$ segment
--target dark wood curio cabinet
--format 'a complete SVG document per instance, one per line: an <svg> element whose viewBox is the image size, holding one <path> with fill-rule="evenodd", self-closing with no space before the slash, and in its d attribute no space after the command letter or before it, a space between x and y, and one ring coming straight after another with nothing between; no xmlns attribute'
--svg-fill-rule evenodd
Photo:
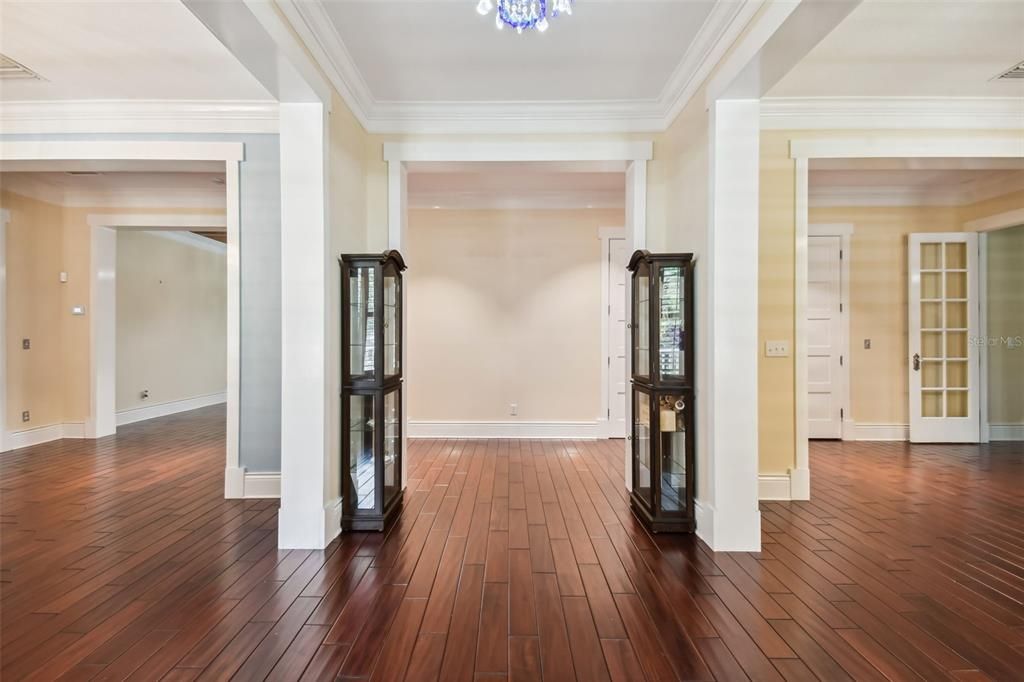
<svg viewBox="0 0 1024 682"><path fill-rule="evenodd" d="M403 457L402 444L402 272L406 266L398 251L388 251L381 254L344 255L340 256L342 296L342 372L341 423L342 529L347 530L383 530L401 506Z"/></svg>
<svg viewBox="0 0 1024 682"><path fill-rule="evenodd" d="M630 326L632 363L631 390L632 407L631 450L632 482L630 501L635 513L652 532L690 532L694 531L695 453L693 255L689 254L653 254L642 250L634 253L630 261L632 321Z"/></svg>

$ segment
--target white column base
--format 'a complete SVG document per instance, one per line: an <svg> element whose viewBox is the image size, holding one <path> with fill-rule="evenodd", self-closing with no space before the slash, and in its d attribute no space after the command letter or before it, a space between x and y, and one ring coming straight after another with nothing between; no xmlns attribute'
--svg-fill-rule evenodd
<svg viewBox="0 0 1024 682"><path fill-rule="evenodd" d="M738 514L734 512L726 515L710 504L697 501L695 503L695 512L697 527L697 535L715 552L759 552L761 548L761 514L756 508L746 513Z"/></svg>

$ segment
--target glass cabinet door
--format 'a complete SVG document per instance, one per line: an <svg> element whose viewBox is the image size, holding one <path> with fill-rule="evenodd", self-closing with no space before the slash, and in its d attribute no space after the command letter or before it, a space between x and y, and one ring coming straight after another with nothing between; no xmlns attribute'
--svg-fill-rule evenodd
<svg viewBox="0 0 1024 682"><path fill-rule="evenodd" d="M349 280L348 285L349 295L348 316L349 344L348 372L352 379L373 379L375 369L375 346L374 342L375 308L375 267L371 265L353 267L349 269Z"/></svg>
<svg viewBox="0 0 1024 682"><path fill-rule="evenodd" d="M653 505L652 474L652 432L650 420L651 414L651 396L646 392L639 390L634 390L633 428L634 448L634 478L633 485L634 491L649 509Z"/></svg>
<svg viewBox="0 0 1024 682"><path fill-rule="evenodd" d="M684 336L685 330L684 303L684 271L681 265L661 265L658 269L658 316L659 352L658 359L659 375L662 380L681 379L684 375Z"/></svg>
<svg viewBox="0 0 1024 682"><path fill-rule="evenodd" d="M395 376L400 373L401 354L400 349L401 330L400 325L401 317L400 313L401 297L400 280L397 268L391 263L387 263L383 270L383 368L385 377Z"/></svg>
<svg viewBox="0 0 1024 682"><path fill-rule="evenodd" d="M633 287L633 318L632 325L634 349L633 366L633 372L635 376L645 377L649 375L650 361L650 269L646 263L640 263L634 274Z"/></svg>
<svg viewBox="0 0 1024 682"><path fill-rule="evenodd" d="M687 511L686 496L686 454L687 440L685 410L687 409L686 400L683 395L661 395L659 399L658 415L660 436L660 511L678 513Z"/></svg>
<svg viewBox="0 0 1024 682"><path fill-rule="evenodd" d="M384 395L383 473L384 501L385 508L394 496L399 493L401 486L401 475L398 454L401 448L401 411L399 389L395 388Z"/></svg>
<svg viewBox="0 0 1024 682"><path fill-rule="evenodd" d="M348 397L349 469L350 492L353 497L352 508L356 510L373 510L375 506L375 431L376 427L374 417L374 396L354 394Z"/></svg>

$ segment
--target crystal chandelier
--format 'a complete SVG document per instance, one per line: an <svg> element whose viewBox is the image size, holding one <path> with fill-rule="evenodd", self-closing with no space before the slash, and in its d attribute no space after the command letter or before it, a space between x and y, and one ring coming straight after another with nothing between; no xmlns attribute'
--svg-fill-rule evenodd
<svg viewBox="0 0 1024 682"><path fill-rule="evenodd" d="M553 18L563 14L571 15L573 0L479 0L477 10L479 14L486 15L497 6L495 17L496 27L501 31L506 25L521 33L526 29L534 29L540 32L546 31L549 26L548 20L549 16ZM550 14L548 7L550 3Z"/></svg>

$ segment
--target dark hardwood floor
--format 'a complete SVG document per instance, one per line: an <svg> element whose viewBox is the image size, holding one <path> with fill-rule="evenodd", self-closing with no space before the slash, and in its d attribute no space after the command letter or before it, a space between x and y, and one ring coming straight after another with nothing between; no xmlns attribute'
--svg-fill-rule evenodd
<svg viewBox="0 0 1024 682"><path fill-rule="evenodd" d="M223 501L223 411L211 408L121 428L117 436L96 442L66 440L0 456L1 679L78 680L304 679L443 680L718 680L1024 679L1024 448L1020 443L975 447L821 443L812 446L812 502L763 504L763 552L716 555L692 536L648 536L631 516L621 484L621 442L543 441L416 441L409 455L411 477L403 514L389 534L345 534L324 551L276 550L276 500Z"/></svg>

